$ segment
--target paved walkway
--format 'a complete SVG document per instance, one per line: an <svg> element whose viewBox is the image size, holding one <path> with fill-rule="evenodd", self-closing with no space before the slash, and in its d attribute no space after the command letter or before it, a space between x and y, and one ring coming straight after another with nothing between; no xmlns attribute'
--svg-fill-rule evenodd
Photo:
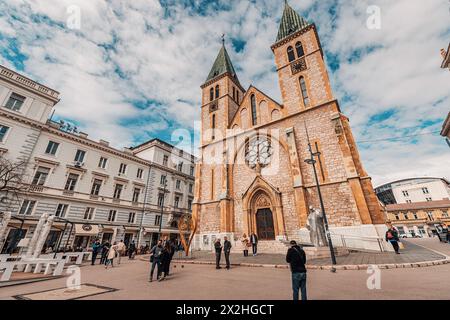
<svg viewBox="0 0 450 320"><path fill-rule="evenodd" d="M436 239L413 239L416 241L403 241L405 245L405 249L398 255L392 252L352 252L345 256L337 257L337 261L338 265L360 265L383 264L392 264L415 263L427 261L432 261L445 259L445 256L419 245L422 242L428 245L434 244L441 245ZM236 253L232 253L230 259L233 264L240 264L244 263L253 264L261 264L286 265L285 254L266 254L262 253L255 256L244 257L243 254ZM194 261L215 262L215 254L208 251L195 251L190 258ZM322 266L332 264L329 257L324 259L316 259L310 260L306 263L311 266ZM221 263L225 263L223 254ZM450 255L450 245L448 245L449 249L448 255ZM180 259L176 255L174 259ZM442 244L444 248L447 244ZM443 250L441 246L437 246Z"/></svg>
<svg viewBox="0 0 450 320"><path fill-rule="evenodd" d="M229 270L215 270L214 266L204 265L185 265L183 269L180 264L176 264L176 268L172 268L172 274L171 278L162 282L147 282L149 263L138 260L130 261L126 260L119 266L106 270L101 265L92 266L88 265L81 268L81 283L105 287L117 290L86 297L81 296L81 300L93 300L144 299L157 300L172 299L181 301L190 299L197 300L209 299L216 300L265 300L269 299L280 300L291 300L291 278L290 271L286 269L236 267ZM314 270L308 271L308 297L313 300L344 299L348 300L371 299L375 300L398 299L450 299L450 293L447 280L450 273L450 265L444 265L425 268L392 269L381 270L381 290L370 290L367 286L368 275L366 271L360 270L347 270L334 273L324 270ZM61 278L48 281L3 288L0 289L0 299L14 299L13 296L28 294L54 289L65 288L67 278ZM48 299L55 297L55 293L59 290L38 296L42 299Z"/></svg>

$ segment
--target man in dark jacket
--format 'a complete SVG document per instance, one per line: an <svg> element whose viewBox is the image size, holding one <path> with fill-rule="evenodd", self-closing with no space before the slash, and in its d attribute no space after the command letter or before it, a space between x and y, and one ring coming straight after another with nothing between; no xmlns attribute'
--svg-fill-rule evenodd
<svg viewBox="0 0 450 320"><path fill-rule="evenodd" d="M108 252L110 248L110 245L108 241L101 246L101 257L100 264L105 264L107 260L107 258Z"/></svg>
<svg viewBox="0 0 450 320"><path fill-rule="evenodd" d="M101 248L101 245L99 240L97 238L92 246L92 258L91 265L94 265L96 261L97 257L98 254Z"/></svg>
<svg viewBox="0 0 450 320"><path fill-rule="evenodd" d="M216 269L221 269L220 264L221 255L222 251L222 246L220 240L221 239L217 239L215 243L214 244L215 251L216 257Z"/></svg>
<svg viewBox="0 0 450 320"><path fill-rule="evenodd" d="M230 269L230 261L229 256L230 258L230 253L232 246L231 242L230 242L226 236L224 238L224 243L223 247L226 263L226 269Z"/></svg>
<svg viewBox="0 0 450 320"><path fill-rule="evenodd" d="M128 249L128 256L130 260L133 259L134 259L134 255L133 255L136 251L136 245L134 240L133 240Z"/></svg>
<svg viewBox="0 0 450 320"><path fill-rule="evenodd" d="M250 237L250 242L252 246L253 256L256 256L257 254L257 249L258 239L257 235L253 232Z"/></svg>
<svg viewBox="0 0 450 320"><path fill-rule="evenodd" d="M289 248L286 256L286 260L290 265L292 276L293 300L299 300L299 289L300 289L303 302L307 300L306 281L306 266L305 268L306 260L306 255L304 251L301 247L297 245L295 240L290 241L291 248Z"/></svg>
<svg viewBox="0 0 450 320"><path fill-rule="evenodd" d="M387 242L390 242L394 249L396 254L400 254L399 251L399 247L398 243L399 239L398 232L392 225L386 232L385 238Z"/></svg>
<svg viewBox="0 0 450 320"><path fill-rule="evenodd" d="M152 262L149 280L149 282L153 282L153 276L155 267L157 267L157 280L159 281L162 271L161 256L163 249L162 240L159 240L157 244L151 249L150 254L151 254L150 259L151 264Z"/></svg>

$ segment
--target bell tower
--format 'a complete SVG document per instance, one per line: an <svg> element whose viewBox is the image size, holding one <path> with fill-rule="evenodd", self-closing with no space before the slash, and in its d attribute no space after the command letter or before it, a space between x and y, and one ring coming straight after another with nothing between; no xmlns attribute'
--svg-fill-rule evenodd
<svg viewBox="0 0 450 320"><path fill-rule="evenodd" d="M222 46L209 74L205 82L202 86L202 108L201 112L202 126L202 146L218 141L225 137L225 133L228 128L233 117L239 106L245 91L242 87L238 79L234 68L225 46L225 41L222 37Z"/></svg>
<svg viewBox="0 0 450 320"><path fill-rule="evenodd" d="M322 48L320 43L315 24L309 22L301 16L285 1L284 10L275 44L273 44L271 48L275 56L275 61L279 79L280 88L284 105L290 114L320 105L333 99L329 78L323 56Z"/></svg>

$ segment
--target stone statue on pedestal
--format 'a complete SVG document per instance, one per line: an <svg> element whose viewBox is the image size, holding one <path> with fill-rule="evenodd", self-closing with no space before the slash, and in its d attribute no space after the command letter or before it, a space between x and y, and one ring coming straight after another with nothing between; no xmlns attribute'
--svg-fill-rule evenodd
<svg viewBox="0 0 450 320"><path fill-rule="evenodd" d="M327 240L326 240L324 224L323 219L323 214L321 211L310 206L309 209L309 214L307 220L306 228L310 231L310 239L314 247L327 247Z"/></svg>

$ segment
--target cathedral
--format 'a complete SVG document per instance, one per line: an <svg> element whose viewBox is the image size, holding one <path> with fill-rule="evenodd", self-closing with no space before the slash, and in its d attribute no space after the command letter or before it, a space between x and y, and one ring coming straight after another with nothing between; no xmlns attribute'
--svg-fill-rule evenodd
<svg viewBox="0 0 450 320"><path fill-rule="evenodd" d="M254 86L244 89L239 80L224 43L202 88L200 160L196 167L196 182L192 216L195 229L192 248L210 250L215 239L227 236L238 249L243 235L258 234L260 251L275 252L286 250L285 241L295 240L305 243L309 242L309 232L306 227L309 208L321 208L312 165L304 160L311 158L310 147L315 156L318 182L320 187L331 234L353 248L381 250L376 238L384 236L385 228L383 216L369 176L363 168L355 141L347 117L341 112L339 104L332 91L322 48L315 24L305 20L286 2L275 43L271 46L274 56L282 102L276 101Z"/></svg>

